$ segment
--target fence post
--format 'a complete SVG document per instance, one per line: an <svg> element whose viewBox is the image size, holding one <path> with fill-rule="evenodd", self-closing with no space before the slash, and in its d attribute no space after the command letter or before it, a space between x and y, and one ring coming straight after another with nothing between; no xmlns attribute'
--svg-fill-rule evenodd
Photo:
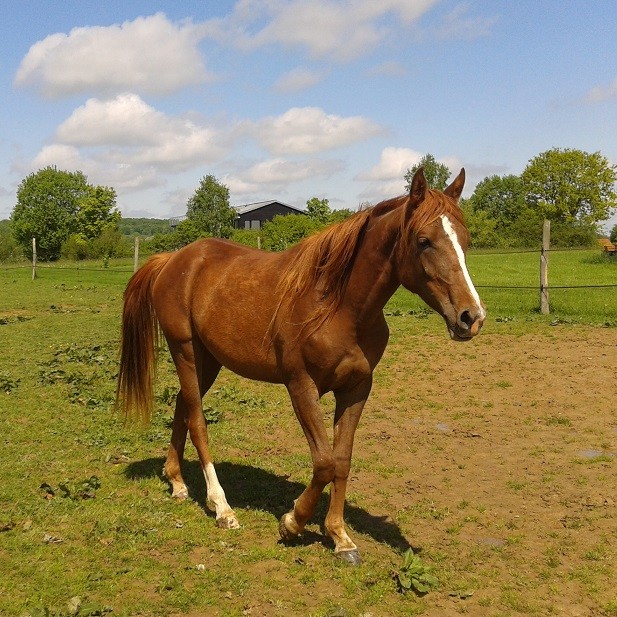
<svg viewBox="0 0 617 617"><path fill-rule="evenodd" d="M36 238L32 238L32 280L34 281L36 277L36 269L37 257Z"/></svg>
<svg viewBox="0 0 617 617"><path fill-rule="evenodd" d="M550 247L550 220L545 219L543 225L542 248L540 262L540 308L541 314L549 314L550 310L549 301L548 276L548 254Z"/></svg>
<svg viewBox="0 0 617 617"><path fill-rule="evenodd" d="M138 268L139 252L139 237L135 235L134 242L134 267L133 271L136 272Z"/></svg>

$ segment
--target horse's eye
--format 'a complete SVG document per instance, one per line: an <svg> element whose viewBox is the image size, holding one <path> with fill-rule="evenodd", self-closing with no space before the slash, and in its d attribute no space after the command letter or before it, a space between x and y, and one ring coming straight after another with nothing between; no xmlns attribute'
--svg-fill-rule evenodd
<svg viewBox="0 0 617 617"><path fill-rule="evenodd" d="M420 249L425 249L431 246L431 243L429 239L425 237L420 237L418 240L418 245Z"/></svg>

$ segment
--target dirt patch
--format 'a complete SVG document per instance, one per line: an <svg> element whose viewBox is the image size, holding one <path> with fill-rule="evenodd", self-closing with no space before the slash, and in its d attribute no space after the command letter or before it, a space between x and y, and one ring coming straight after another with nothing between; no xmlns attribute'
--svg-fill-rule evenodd
<svg viewBox="0 0 617 617"><path fill-rule="evenodd" d="M431 594L425 598L427 615L447 615L447 609L478 615L494 615L505 609L516 613L582 615L617 614L615 599L617 529L617 330L556 327L546 332L516 336L486 332L470 345L453 345L439 336L427 336L423 352L405 354L402 349L413 340L403 336L386 357L357 436L356 457L359 462L350 485L350 495L366 509L392 517L411 546L440 566L447 593Z"/></svg>

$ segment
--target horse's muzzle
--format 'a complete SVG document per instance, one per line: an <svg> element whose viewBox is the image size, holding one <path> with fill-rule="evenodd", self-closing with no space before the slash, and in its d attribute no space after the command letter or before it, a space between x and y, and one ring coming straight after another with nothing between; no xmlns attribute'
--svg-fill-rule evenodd
<svg viewBox="0 0 617 617"><path fill-rule="evenodd" d="M456 323L452 325L448 324L448 330L452 339L456 341L466 341L470 340L478 334L483 324L486 317L486 312L481 306L477 309L465 309L458 314Z"/></svg>

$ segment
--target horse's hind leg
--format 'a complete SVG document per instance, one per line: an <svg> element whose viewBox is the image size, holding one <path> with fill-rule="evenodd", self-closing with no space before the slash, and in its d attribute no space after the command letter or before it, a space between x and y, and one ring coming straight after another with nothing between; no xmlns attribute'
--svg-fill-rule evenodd
<svg viewBox="0 0 617 617"><path fill-rule="evenodd" d="M188 498L188 490L181 473L181 464L183 457L188 430L186 406L180 390L177 395L176 400L176 404L172 428L172 435L166 461L163 468L163 474L170 481L172 488L172 496L181 500Z"/></svg>
<svg viewBox="0 0 617 617"><path fill-rule="evenodd" d="M218 480L208 446L207 424L202 411L202 397L211 386L219 373L221 366L198 342L197 350L192 341L178 344L170 343L170 350L175 363L181 388L177 400L170 447L164 471L172 484L174 495L181 497L188 492L180 473L180 464L182 459L187 431L198 454L206 482L208 505L212 505L215 511L217 524L221 527L236 528L239 524L233 511L227 502L224 492Z"/></svg>

